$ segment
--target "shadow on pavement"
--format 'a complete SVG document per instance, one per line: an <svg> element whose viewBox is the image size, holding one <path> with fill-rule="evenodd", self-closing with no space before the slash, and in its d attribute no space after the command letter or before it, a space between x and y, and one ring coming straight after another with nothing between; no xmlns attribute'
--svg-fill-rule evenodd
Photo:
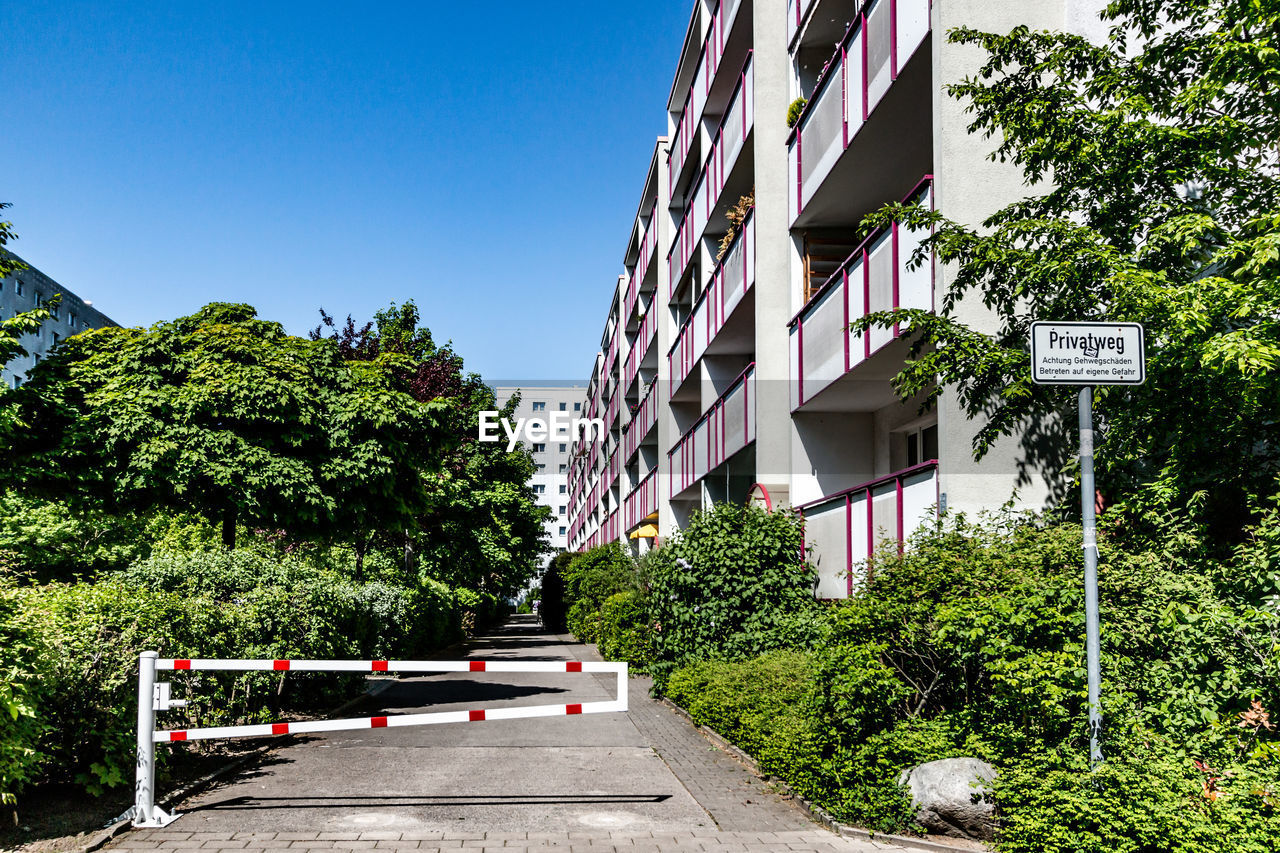
<svg viewBox="0 0 1280 853"><path fill-rule="evenodd" d="M565 693L567 689L534 685L518 685L468 679L408 679L395 682L372 698L372 703L381 707L416 708L447 704L490 702L546 694Z"/></svg>
<svg viewBox="0 0 1280 853"><path fill-rule="evenodd" d="M604 805L650 803L661 803L671 798L669 794L601 794L597 795L440 795L369 797L262 797L240 796L182 809L184 813L225 810L302 809L325 809L337 806L384 808L390 806L413 807L445 806L452 807L466 806L565 805Z"/></svg>

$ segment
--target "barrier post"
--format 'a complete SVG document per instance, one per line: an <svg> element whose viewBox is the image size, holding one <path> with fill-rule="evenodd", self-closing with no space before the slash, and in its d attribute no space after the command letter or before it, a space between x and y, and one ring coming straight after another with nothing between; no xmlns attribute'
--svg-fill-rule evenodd
<svg viewBox="0 0 1280 853"><path fill-rule="evenodd" d="M163 827L175 819L154 804L154 785L155 771L154 748L155 710L155 680L157 651L143 651L139 658L138 708L135 801L132 811L133 825L141 827Z"/></svg>

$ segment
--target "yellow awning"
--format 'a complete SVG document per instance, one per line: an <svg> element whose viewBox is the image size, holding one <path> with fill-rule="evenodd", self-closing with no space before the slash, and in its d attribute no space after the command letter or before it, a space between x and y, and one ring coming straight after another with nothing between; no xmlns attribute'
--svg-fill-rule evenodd
<svg viewBox="0 0 1280 853"><path fill-rule="evenodd" d="M656 538L658 534L657 524L649 523L640 526L630 534L630 539L649 538Z"/></svg>

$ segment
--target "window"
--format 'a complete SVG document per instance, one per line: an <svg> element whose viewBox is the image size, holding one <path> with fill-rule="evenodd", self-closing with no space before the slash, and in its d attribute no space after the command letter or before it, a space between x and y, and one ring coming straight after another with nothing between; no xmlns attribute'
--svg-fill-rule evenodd
<svg viewBox="0 0 1280 853"><path fill-rule="evenodd" d="M545 411L546 402L540 401L536 401L532 403L532 411L537 412Z"/></svg>
<svg viewBox="0 0 1280 853"><path fill-rule="evenodd" d="M562 494L566 494L567 492L567 486L563 484L562 483L559 487L559 493Z"/></svg>
<svg viewBox="0 0 1280 853"><path fill-rule="evenodd" d="M50 334L51 343L54 347L59 343L61 339L59 334L51 331Z"/></svg>
<svg viewBox="0 0 1280 853"><path fill-rule="evenodd" d="M559 473L563 474L567 472L567 464L559 464Z"/></svg>
<svg viewBox="0 0 1280 853"><path fill-rule="evenodd" d="M24 282L20 279L15 279L15 295L21 296L23 294L24 286Z"/></svg>
<svg viewBox="0 0 1280 853"><path fill-rule="evenodd" d="M566 535L567 530L565 526L560 526L559 529L559 535L562 536Z"/></svg>
<svg viewBox="0 0 1280 853"><path fill-rule="evenodd" d="M926 462L938 459L938 428L935 424L907 434L907 457L906 461L907 467L911 467Z"/></svg>
<svg viewBox="0 0 1280 853"><path fill-rule="evenodd" d="M70 312L68 316L68 326L72 329L76 328L77 320L77 316L74 312Z"/></svg>
<svg viewBox="0 0 1280 853"><path fill-rule="evenodd" d="M20 387L22 383L22 379L16 375L12 377L12 386L15 390Z"/></svg>
<svg viewBox="0 0 1280 853"><path fill-rule="evenodd" d="M567 409L567 404L568 403L562 402L560 403L559 404L559 411L566 411Z"/></svg>
<svg viewBox="0 0 1280 853"><path fill-rule="evenodd" d="M563 453L567 452L567 444L562 442L559 446L559 453Z"/></svg>
<svg viewBox="0 0 1280 853"><path fill-rule="evenodd" d="M574 403L574 411L577 412L581 411L581 404L579 401L578 403Z"/></svg>
<svg viewBox="0 0 1280 853"><path fill-rule="evenodd" d="M33 356L33 365L38 365L40 362L42 357L40 353L34 353Z"/></svg>
<svg viewBox="0 0 1280 853"><path fill-rule="evenodd" d="M533 484L533 490L535 494L544 494L546 488L544 484Z"/></svg>
<svg viewBox="0 0 1280 853"><path fill-rule="evenodd" d="M542 443L536 443L532 445L532 451L535 453L541 453L546 451L546 445Z"/></svg>
<svg viewBox="0 0 1280 853"><path fill-rule="evenodd" d="M565 505L560 505L558 509L560 515L566 515L567 506Z"/></svg>

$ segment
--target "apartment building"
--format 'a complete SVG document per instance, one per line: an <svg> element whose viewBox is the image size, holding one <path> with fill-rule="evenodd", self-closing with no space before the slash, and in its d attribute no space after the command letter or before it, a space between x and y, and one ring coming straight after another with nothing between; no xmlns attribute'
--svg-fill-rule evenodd
<svg viewBox="0 0 1280 853"><path fill-rule="evenodd" d="M28 263L27 268L0 279L0 319L8 319L46 304L55 296L61 296L60 303L52 308L53 317L45 322L36 334L22 336L21 343L29 354L0 366L0 382L9 387L18 387L25 379L29 370L63 339L88 329L116 325L112 320L84 300ZM22 260L15 255L9 254L11 258Z"/></svg>
<svg viewBox="0 0 1280 853"><path fill-rule="evenodd" d="M553 516L545 525L550 546L559 552L568 548L569 505L568 496L568 475L572 454L569 434L559 438L550 434L545 441L522 441L532 454L536 468L531 483L538 503L549 508ZM503 380L489 383L495 392L498 407L503 408L517 393L521 396L511 419L514 425L522 419L527 423L535 418L549 425L553 418L568 421L581 416L586 387L583 383L564 382L560 383L536 380L526 383ZM499 430L504 442L507 437Z"/></svg>
<svg viewBox="0 0 1280 853"><path fill-rule="evenodd" d="M1000 446L976 464L970 443L979 425L966 419L950 392L930 412L896 398L889 383L908 355L897 329L850 333L849 323L867 313L897 307L932 309L953 272L933 263L910 264L922 236L895 226L863 238L857 226L865 215L892 201L940 207L952 219L974 223L1025 192L1019 172L987 159L993 143L966 132L970 119L944 88L978 69L982 52L948 44L943 34L959 25L1004 32L1017 24L1095 34L1099 0L700 0L694 6L667 105L669 126L652 151L583 406L588 415L605 419L605 436L579 444L569 471L569 548L578 549L618 539L640 550L678 530L693 511L719 501L754 501L799 509L820 573L819 596L845 597L857 581L856 567L885 539L902 539L943 507L971 512L1017 500L1036 507L1046 495L1046 482L1025 467L1016 440ZM964 304L961 318L979 329L991 322L980 304ZM793 127L787 124L788 108L798 97L807 99Z"/></svg>

